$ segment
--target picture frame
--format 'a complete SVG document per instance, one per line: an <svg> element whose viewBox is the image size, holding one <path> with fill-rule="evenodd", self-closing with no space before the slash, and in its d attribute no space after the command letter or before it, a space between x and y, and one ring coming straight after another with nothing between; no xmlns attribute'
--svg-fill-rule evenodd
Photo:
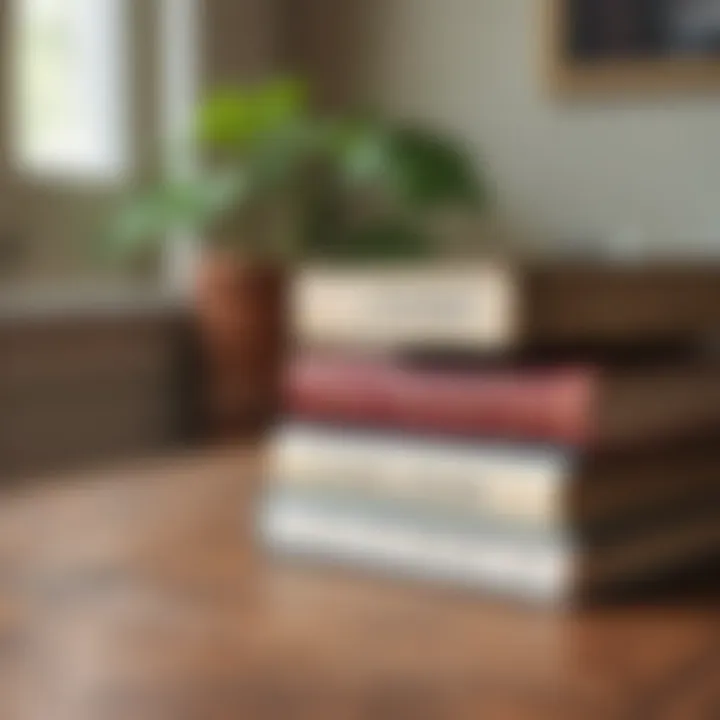
<svg viewBox="0 0 720 720"><path fill-rule="evenodd" d="M720 91L720 0L546 0L549 47L549 76L551 89L562 95L596 95L695 92ZM692 7L706 10L706 15L691 16ZM642 12L663 14L642 16Z"/></svg>

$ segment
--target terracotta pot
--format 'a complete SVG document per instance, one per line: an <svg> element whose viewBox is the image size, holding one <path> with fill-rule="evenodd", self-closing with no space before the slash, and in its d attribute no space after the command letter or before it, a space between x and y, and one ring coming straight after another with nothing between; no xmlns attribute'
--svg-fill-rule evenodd
<svg viewBox="0 0 720 720"><path fill-rule="evenodd" d="M287 277L285 270L275 264L245 260L233 253L209 250L202 258L197 277L196 304L202 371L201 410L205 432L213 439L229 439L246 435L249 430L263 426L272 419L278 405L280 376L285 336L285 308Z"/></svg>

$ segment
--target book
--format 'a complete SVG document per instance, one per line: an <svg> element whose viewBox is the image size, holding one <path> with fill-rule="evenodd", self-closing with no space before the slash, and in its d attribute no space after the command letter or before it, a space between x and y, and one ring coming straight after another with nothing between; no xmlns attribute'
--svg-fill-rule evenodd
<svg viewBox="0 0 720 720"><path fill-rule="evenodd" d="M644 365L562 364L457 370L414 365L381 358L366 359L309 353L300 355L291 362L284 381L283 408L288 417L302 421L335 423L418 433L539 441L597 448L610 448L696 436L720 429L720 366L702 361L678 362Z"/></svg>
<svg viewBox="0 0 720 720"><path fill-rule="evenodd" d="M589 535L602 533L609 524L636 523L638 516L660 514L665 508L672 512L687 505L720 501L720 454L711 441L648 451L601 455L546 445L524 445L429 438L288 423L276 432L267 457L266 470L272 489L287 496L321 499L324 504L353 504L446 518L454 522L470 522L543 533Z"/></svg>
<svg viewBox="0 0 720 720"><path fill-rule="evenodd" d="M656 579L704 559L717 558L720 547L720 529L715 512L700 512L693 517L659 525L623 541L590 548L581 548L568 543L541 543L516 538L463 532L434 532L418 525L361 514L338 513L309 505L299 506L276 501L271 496L263 510L260 526L263 541L272 550L286 555L353 565L389 572L396 576L432 580L473 589L496 592L543 603L566 603L588 600L623 586Z"/></svg>
<svg viewBox="0 0 720 720"><path fill-rule="evenodd" d="M518 264L495 262L477 263L458 267L358 268L311 267L298 274L292 291L293 325L300 344L385 349L435 347L483 352L505 352L533 345L605 344L628 345L694 339L720 330L720 265L639 265Z"/></svg>

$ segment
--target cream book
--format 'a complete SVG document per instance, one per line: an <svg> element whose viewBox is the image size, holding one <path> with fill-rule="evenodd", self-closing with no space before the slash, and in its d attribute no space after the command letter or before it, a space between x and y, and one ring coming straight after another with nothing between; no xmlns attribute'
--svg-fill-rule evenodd
<svg viewBox="0 0 720 720"><path fill-rule="evenodd" d="M717 480L720 469L720 455L710 442L692 443L687 447L670 447L608 456L580 453L566 448L404 435L379 431L287 424L276 431L265 460L270 487L279 496L313 502L332 507L360 505L372 512L395 512L474 525L487 523L525 533L601 535L618 524L634 525L672 510L715 503L720 496Z"/></svg>
<svg viewBox="0 0 720 720"><path fill-rule="evenodd" d="M293 291L293 324L297 340L302 344L390 349L407 346L495 352L536 345L609 344L633 344L685 340L712 334L720 328L720 265L669 265L571 264L525 265L490 261L460 266L353 268L308 267L298 274Z"/></svg>

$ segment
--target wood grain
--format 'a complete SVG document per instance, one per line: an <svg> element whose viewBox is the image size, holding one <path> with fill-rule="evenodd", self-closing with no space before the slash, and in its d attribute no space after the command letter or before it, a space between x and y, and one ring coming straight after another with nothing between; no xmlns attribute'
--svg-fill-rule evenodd
<svg viewBox="0 0 720 720"><path fill-rule="evenodd" d="M717 583L650 599L563 615L490 602L477 597L386 582L378 584L349 573L332 573L270 562L253 544L253 505L259 488L260 466L253 449L237 449L159 461L63 480L51 479L5 493L0 510L0 701L2 718L69 720L235 720L247 718L478 718L518 720L552 718L673 718L713 720L720 706L720 589Z"/></svg>

